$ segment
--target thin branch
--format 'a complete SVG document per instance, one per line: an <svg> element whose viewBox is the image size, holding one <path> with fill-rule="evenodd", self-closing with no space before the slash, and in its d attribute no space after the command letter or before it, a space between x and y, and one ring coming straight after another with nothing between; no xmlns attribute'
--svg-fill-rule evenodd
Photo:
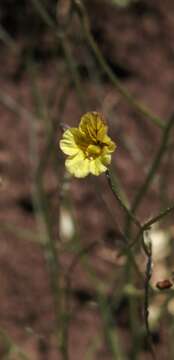
<svg viewBox="0 0 174 360"><path fill-rule="evenodd" d="M108 182L109 186L111 189L113 194L117 200L120 206L132 221L139 229L141 229L141 225L139 221L134 215L127 207L123 202L120 196L117 188L113 181L111 174L109 170L106 171L106 175Z"/></svg>
<svg viewBox="0 0 174 360"><path fill-rule="evenodd" d="M143 231L147 229L153 224L160 220L164 217L168 215L170 212L174 211L174 203L172 206L168 207L160 212L159 214L152 218L143 225Z"/></svg>
<svg viewBox="0 0 174 360"><path fill-rule="evenodd" d="M151 226L152 225L163 218L163 217L167 216L170 212L174 211L174 205L168 207L160 212L159 214L153 217L142 225L140 230L137 235L135 239L129 246L130 248L134 246L141 238L144 232L144 231L148 230Z"/></svg>
<svg viewBox="0 0 174 360"><path fill-rule="evenodd" d="M109 170L106 171L106 175L108 182L109 186L114 196L117 200L120 206L129 217L135 225L139 228L139 232L141 232L141 224L138 219L134 216L124 203L121 197L120 196L118 189L116 188L116 184L114 183ZM131 261L139 276L142 278L142 275L131 251L130 250L130 246L126 246L124 250L124 254L126 252L129 259ZM124 239L125 239L127 244L128 244L128 239L126 235L123 235Z"/></svg>
<svg viewBox="0 0 174 360"><path fill-rule="evenodd" d="M149 242L148 247L144 242L144 238L143 241L143 246L145 253L147 257L146 271L145 274L145 283L144 294L145 292L144 299L144 315L145 323L147 338L150 349L151 354L153 359L156 359L153 347L152 339L150 330L149 325L149 285L152 274L152 249L151 242Z"/></svg>
<svg viewBox="0 0 174 360"><path fill-rule="evenodd" d="M3 359L10 359L15 358L13 357L23 360L29 360L29 356L19 347L17 345L13 340L4 330L0 328L0 341L4 348ZM14 357L13 356L14 354Z"/></svg>

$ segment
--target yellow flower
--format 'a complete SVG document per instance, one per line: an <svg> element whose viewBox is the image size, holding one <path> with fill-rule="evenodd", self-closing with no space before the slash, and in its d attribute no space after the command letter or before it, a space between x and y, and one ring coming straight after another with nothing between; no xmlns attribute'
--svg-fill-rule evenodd
<svg viewBox="0 0 174 360"><path fill-rule="evenodd" d="M60 141L60 147L63 152L68 156L65 162L65 165L69 173L73 175L78 178L83 178L90 174L97 176L106 171L108 166L111 162L111 153L116 149L116 145L107 134L108 128L101 114L94 112L88 112L81 117L81 120L78 128L70 128L65 131L61 140Z"/></svg>

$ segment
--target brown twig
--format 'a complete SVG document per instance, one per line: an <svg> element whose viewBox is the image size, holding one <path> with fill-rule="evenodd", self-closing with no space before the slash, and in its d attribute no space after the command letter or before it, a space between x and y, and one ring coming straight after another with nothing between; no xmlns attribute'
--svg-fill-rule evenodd
<svg viewBox="0 0 174 360"><path fill-rule="evenodd" d="M147 261L145 275L144 297L144 315L146 331L147 338L151 354L153 359L157 359L156 358L153 347L152 338L149 326L149 285L152 274L152 248L150 239L147 240L149 240L148 245L146 244L145 243L143 238L143 245L144 251L147 257ZM149 234L146 235L149 236Z"/></svg>

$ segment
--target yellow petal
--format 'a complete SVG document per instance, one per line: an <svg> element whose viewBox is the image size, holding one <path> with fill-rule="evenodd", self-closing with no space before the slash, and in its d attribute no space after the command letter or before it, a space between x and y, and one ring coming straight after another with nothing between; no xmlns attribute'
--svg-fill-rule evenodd
<svg viewBox="0 0 174 360"><path fill-rule="evenodd" d="M79 129L82 133L86 134L86 136L94 142L101 141L101 143L107 131L107 127L104 120L100 114L96 112L89 112L87 113L81 117L80 126L79 124Z"/></svg>
<svg viewBox="0 0 174 360"><path fill-rule="evenodd" d="M87 154L89 158L94 156L95 157L99 156L100 155L102 150L100 146L94 145L89 145L86 150L86 154Z"/></svg>
<svg viewBox="0 0 174 360"><path fill-rule="evenodd" d="M86 177L89 173L89 159L85 158L85 157L84 153L80 150L76 155L72 157L67 157L69 158L65 161L65 165L69 173L70 173L75 176L75 177L80 178Z"/></svg>
<svg viewBox="0 0 174 360"><path fill-rule="evenodd" d="M105 135L103 139L103 143L107 145L108 152L114 152L116 148L116 146L115 141L114 143L108 135Z"/></svg>
<svg viewBox="0 0 174 360"><path fill-rule="evenodd" d="M76 139L78 135L79 131L77 128L70 128L72 129L67 129L64 133L62 138L59 143L60 149L67 155L75 155L78 153L79 149L79 148L77 144Z"/></svg>
<svg viewBox="0 0 174 360"><path fill-rule="evenodd" d="M90 161L90 171L93 175L97 176L106 171L107 169L107 168L101 161L100 157L98 158L97 158L93 160Z"/></svg>
<svg viewBox="0 0 174 360"><path fill-rule="evenodd" d="M117 146L115 142L111 141L110 140L110 144L108 144L108 149L110 152L114 152Z"/></svg>
<svg viewBox="0 0 174 360"><path fill-rule="evenodd" d="M107 153L106 154L102 154L100 157L100 159L101 163L105 166L108 166L111 162L111 154Z"/></svg>

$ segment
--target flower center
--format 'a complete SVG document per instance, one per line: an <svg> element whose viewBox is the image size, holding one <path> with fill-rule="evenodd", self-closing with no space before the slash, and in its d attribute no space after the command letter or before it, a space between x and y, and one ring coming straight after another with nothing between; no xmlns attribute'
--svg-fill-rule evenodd
<svg viewBox="0 0 174 360"><path fill-rule="evenodd" d="M98 145L89 145L86 150L86 154L89 159L92 159L98 157L101 153L102 150L100 146Z"/></svg>

